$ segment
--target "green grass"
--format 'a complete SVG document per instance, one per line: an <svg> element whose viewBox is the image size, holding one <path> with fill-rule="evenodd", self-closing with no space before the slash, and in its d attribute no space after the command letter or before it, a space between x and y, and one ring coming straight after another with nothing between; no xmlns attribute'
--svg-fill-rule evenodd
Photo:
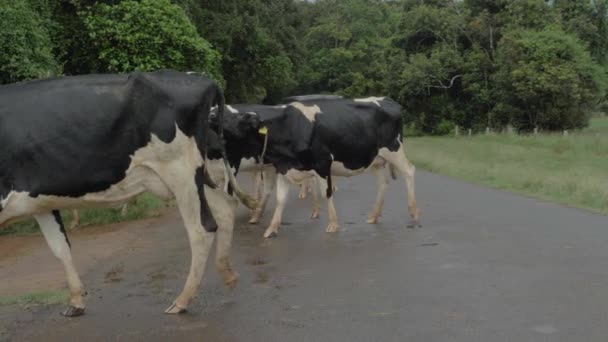
<svg viewBox="0 0 608 342"><path fill-rule="evenodd" d="M57 290L59 291L39 292L26 294L22 295L14 296L0 296L0 306L9 306L16 305L20 306L37 305L49 305L54 304L67 303L69 299L69 292L66 290Z"/></svg>
<svg viewBox="0 0 608 342"><path fill-rule="evenodd" d="M134 202L130 202L128 206L128 211L126 217L121 217L121 208L100 208L79 210L80 218L80 226L97 225L101 225L133 220L154 216L163 205L163 202L149 194L144 194L136 198L138 199ZM39 234L39 229L37 223L32 219L28 219L11 225L5 228L0 230L0 236L7 235L11 236L30 235ZM68 228L72 220L71 211L64 211L62 214L65 226Z"/></svg>
<svg viewBox="0 0 608 342"><path fill-rule="evenodd" d="M470 137L429 137L411 138L406 140L406 151L408 156L418 168L483 185L520 193L547 200L608 214L608 117L593 118L589 128L579 132L571 132L566 138L560 134L546 134L535 136L497 135L482 135Z"/></svg>

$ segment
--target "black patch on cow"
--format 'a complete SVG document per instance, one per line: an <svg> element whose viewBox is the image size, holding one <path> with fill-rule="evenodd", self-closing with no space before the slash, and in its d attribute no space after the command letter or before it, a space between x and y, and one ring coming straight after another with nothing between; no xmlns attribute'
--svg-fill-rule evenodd
<svg viewBox="0 0 608 342"><path fill-rule="evenodd" d="M66 230L64 225L63 220L59 211L60 210L53 210L52 213L53 215L55 220L59 226L61 233L63 234L66 241L69 247L71 248L71 244L68 238Z"/></svg>
<svg viewBox="0 0 608 342"><path fill-rule="evenodd" d="M211 211L204 193L204 185L209 185L207 182L211 180L206 175L205 177L206 171L201 167L196 170L195 178L195 182L197 187L200 202L200 206L201 221L204 227L207 232L216 232L218 228L217 223ZM213 182L210 183L213 184Z"/></svg>

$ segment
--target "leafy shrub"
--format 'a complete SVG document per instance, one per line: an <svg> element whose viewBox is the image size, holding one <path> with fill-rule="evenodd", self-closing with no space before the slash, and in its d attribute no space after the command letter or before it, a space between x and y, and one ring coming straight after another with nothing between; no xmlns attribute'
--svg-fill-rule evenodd
<svg viewBox="0 0 608 342"><path fill-rule="evenodd" d="M223 79L221 75L219 53L205 40L199 36L196 30L182 9L168 0L125 0L113 5L97 4L80 13L89 36L92 49L91 55L96 59L96 72L129 72L134 70L149 71L167 68L183 71L205 72L223 85Z"/></svg>
<svg viewBox="0 0 608 342"><path fill-rule="evenodd" d="M43 25L44 20L39 17L25 1L0 0L0 83L10 83L25 80L51 76L59 73L59 68L52 54L52 44L47 29L48 25Z"/></svg>
<svg viewBox="0 0 608 342"><path fill-rule="evenodd" d="M499 44L498 53L498 70L495 77L500 89L498 93L499 101L515 109L510 119L515 127L526 130L532 130L535 126L545 129L552 130L581 128L587 125L590 113L595 107L599 99L603 94L605 86L601 67L594 62L585 47L576 37L557 28L547 28L541 31L529 30L516 30L505 35Z"/></svg>

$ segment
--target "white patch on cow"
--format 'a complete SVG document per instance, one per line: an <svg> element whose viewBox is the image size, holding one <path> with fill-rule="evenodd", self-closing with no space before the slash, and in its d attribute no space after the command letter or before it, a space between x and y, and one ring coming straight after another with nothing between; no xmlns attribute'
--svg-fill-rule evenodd
<svg viewBox="0 0 608 342"><path fill-rule="evenodd" d="M187 75L196 75L207 76L207 73L205 72L191 71L186 72Z"/></svg>
<svg viewBox="0 0 608 342"><path fill-rule="evenodd" d="M229 105L226 105L226 107L231 113L236 114L240 112L233 107Z"/></svg>
<svg viewBox="0 0 608 342"><path fill-rule="evenodd" d="M43 195L33 197L27 192L11 191L2 203L4 209L0 213L0 225L13 218L51 212L53 209L73 208L104 207L113 207L122 205L132 198L144 192L148 191L165 200L172 198L173 194L159 175L167 172L168 166L172 166L174 170L180 167L202 166L203 162L200 152L193 137L188 137L176 126L176 138L169 143L165 143L155 135L151 134L151 141L145 146L139 149L132 155L130 165L126 172L125 178L104 191L86 194L80 197L71 197ZM192 183L192 179L184 179L184 188ZM185 163L183 158L187 158L189 162ZM176 159L177 155L181 159Z"/></svg>
<svg viewBox="0 0 608 342"><path fill-rule="evenodd" d="M290 104L292 106L299 110L310 122L314 122L317 114L321 114L322 113L318 105L310 106L306 106L303 104L299 102L295 102Z"/></svg>
<svg viewBox="0 0 608 342"><path fill-rule="evenodd" d="M1 208L6 208L6 206L11 196L12 192L10 192L7 196L6 198L0 198L0 204Z"/></svg>
<svg viewBox="0 0 608 342"><path fill-rule="evenodd" d="M381 106L380 103L382 101L386 98L384 97L370 97L366 98L354 99L355 102L364 102L373 103L377 105L379 107Z"/></svg>

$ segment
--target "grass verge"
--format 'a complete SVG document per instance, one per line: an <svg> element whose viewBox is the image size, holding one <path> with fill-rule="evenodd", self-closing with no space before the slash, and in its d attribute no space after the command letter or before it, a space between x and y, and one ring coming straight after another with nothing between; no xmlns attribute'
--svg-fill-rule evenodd
<svg viewBox="0 0 608 342"><path fill-rule="evenodd" d="M487 186L524 194L543 199L608 214L608 117L593 119L589 128L566 136L559 134L546 134L535 136L497 135L484 135L469 137L429 137L411 138L406 140L407 155L418 168Z"/></svg>
<svg viewBox="0 0 608 342"><path fill-rule="evenodd" d="M15 296L0 296L0 306L11 306L15 305L19 306L38 305L47 305L56 304L67 303L69 299L69 292L66 290L57 290L59 291L38 292Z"/></svg>
<svg viewBox="0 0 608 342"><path fill-rule="evenodd" d="M157 215L159 211L164 205L162 201L155 197L149 194L143 194L134 201L130 202L128 206L128 211L126 216L121 216L121 208L100 208L79 210L80 218L80 226L108 224L145 218ZM11 236L32 235L39 234L39 229L37 223L32 219L28 219L11 225L5 228L0 230L0 236ZM72 220L72 215L71 211L63 211L62 216L65 224L68 228Z"/></svg>

